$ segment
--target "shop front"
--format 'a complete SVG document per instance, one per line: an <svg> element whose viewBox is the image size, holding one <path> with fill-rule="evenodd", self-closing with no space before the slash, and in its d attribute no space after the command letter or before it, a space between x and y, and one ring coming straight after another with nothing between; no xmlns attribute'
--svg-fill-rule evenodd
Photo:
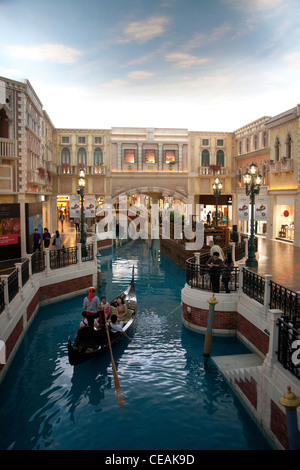
<svg viewBox="0 0 300 470"><path fill-rule="evenodd" d="M218 226L231 227L232 225L232 195L220 195L218 198ZM199 198L200 212L202 209L202 217L203 221L209 225L215 225L216 205L216 197L212 195L200 195Z"/></svg>
<svg viewBox="0 0 300 470"><path fill-rule="evenodd" d="M276 221L276 239L278 239L290 242L294 242L294 223L295 209L295 205L294 196L277 196L276 199L275 215Z"/></svg>

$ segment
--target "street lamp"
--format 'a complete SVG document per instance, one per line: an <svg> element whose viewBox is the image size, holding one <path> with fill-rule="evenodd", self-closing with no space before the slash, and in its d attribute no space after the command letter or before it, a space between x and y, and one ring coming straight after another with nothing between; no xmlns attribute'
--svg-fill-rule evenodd
<svg viewBox="0 0 300 470"><path fill-rule="evenodd" d="M248 248L249 246L248 253L248 258L246 261L246 266L251 267L257 267L258 263L255 256L254 239L254 215L255 195L259 194L262 177L258 172L258 167L255 163L251 163L249 172L247 171L243 176L247 196L250 196L251 206L250 234L250 238Z"/></svg>
<svg viewBox="0 0 300 470"><path fill-rule="evenodd" d="M84 168L79 169L79 175L78 182L79 188L77 191L78 194L80 194L81 202L81 236L80 243L85 246L85 240L84 221L84 208L83 204L84 194L84 189L86 184L85 173L86 173Z"/></svg>
<svg viewBox="0 0 300 470"><path fill-rule="evenodd" d="M216 228L218 225L218 199L221 194L221 192L223 185L220 181L218 177L216 177L214 182L212 185L214 193L214 195L216 199L216 213L215 220Z"/></svg>

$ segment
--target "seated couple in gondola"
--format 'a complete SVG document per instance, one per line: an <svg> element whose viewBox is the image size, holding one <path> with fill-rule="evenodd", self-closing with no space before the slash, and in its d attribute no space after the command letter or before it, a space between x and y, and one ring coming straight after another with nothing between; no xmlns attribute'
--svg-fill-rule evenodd
<svg viewBox="0 0 300 470"><path fill-rule="evenodd" d="M94 322L97 318L98 327L97 329L101 328L104 324L104 313L107 319L109 317L111 308L110 304L106 301L106 297L104 296L100 299L96 294L96 290L94 287L90 287L88 291L88 295L84 299L83 303L83 307L86 319L89 327L94 329ZM85 327L85 323L83 320L81 327Z"/></svg>

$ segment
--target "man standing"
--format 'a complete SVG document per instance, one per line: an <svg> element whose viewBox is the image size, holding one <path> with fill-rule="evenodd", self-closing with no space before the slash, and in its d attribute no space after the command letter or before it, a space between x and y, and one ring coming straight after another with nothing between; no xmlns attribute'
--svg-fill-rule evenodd
<svg viewBox="0 0 300 470"><path fill-rule="evenodd" d="M218 252L214 252L212 257L207 261L206 266L210 267L210 273L209 271L212 287L212 289L214 293L219 293L219 287L221 270L223 266L223 263L221 259L219 259L219 254Z"/></svg>
<svg viewBox="0 0 300 470"><path fill-rule="evenodd" d="M44 228L43 239L44 244L44 248L49 248L51 238L51 234L49 232L47 228Z"/></svg>
<svg viewBox="0 0 300 470"><path fill-rule="evenodd" d="M41 238L41 236L37 229L34 230L33 239L33 245L34 253L36 250L40 250Z"/></svg>
<svg viewBox="0 0 300 470"><path fill-rule="evenodd" d="M99 311L101 307L101 303L99 297L95 295L96 290L94 287L90 287L88 291L88 295L84 299L83 305L83 309L86 310L87 319L89 327L93 329L94 327L94 319L99 317L100 313Z"/></svg>

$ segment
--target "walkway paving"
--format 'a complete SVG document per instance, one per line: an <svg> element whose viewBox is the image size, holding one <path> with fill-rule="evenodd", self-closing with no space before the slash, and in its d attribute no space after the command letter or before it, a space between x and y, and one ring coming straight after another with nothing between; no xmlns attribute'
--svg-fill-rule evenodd
<svg viewBox="0 0 300 470"><path fill-rule="evenodd" d="M294 291L300 291L300 247L296 247L289 243L276 240L267 240L264 238L258 237L258 251L256 255L258 262L258 268L251 268L251 269L261 275L269 274L273 275L273 281L286 287Z"/></svg>

